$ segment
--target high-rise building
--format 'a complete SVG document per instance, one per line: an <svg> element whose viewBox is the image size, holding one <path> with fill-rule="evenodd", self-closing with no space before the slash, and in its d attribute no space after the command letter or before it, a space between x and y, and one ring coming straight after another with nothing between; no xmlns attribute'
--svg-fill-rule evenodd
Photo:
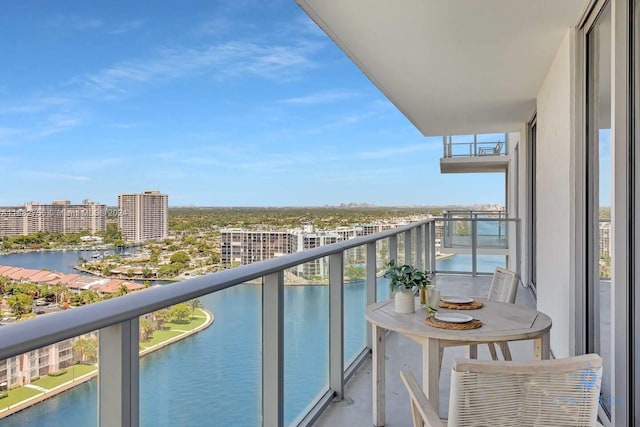
<svg viewBox="0 0 640 427"><path fill-rule="evenodd" d="M275 231L245 230L237 228L221 229L221 262L225 265L243 265L261 261L277 257L295 252L295 239L289 231Z"/></svg>
<svg viewBox="0 0 640 427"><path fill-rule="evenodd" d="M93 234L106 230L106 205L86 200L81 204L73 204L66 200L56 200L49 204L41 204L37 202L29 202L20 207L10 207L0 208L0 237L7 236L25 235L43 231L57 233L76 233L82 231L88 231Z"/></svg>
<svg viewBox="0 0 640 427"><path fill-rule="evenodd" d="M125 240L138 242L155 239L162 239L168 237L168 195L162 194L156 190L133 194L122 194L118 196L119 220L119 224L122 235Z"/></svg>

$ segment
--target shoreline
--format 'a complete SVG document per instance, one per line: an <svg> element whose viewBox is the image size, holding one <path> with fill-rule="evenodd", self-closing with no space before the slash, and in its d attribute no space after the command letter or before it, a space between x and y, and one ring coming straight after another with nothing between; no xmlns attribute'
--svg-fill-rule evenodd
<svg viewBox="0 0 640 427"><path fill-rule="evenodd" d="M90 270L85 269L74 264L73 269L75 270L92 276L113 279L117 279L131 281L154 281L173 282L177 282L182 281L187 279L168 278L158 277L150 278L146 278L130 277L126 275L111 275L107 276Z"/></svg>
<svg viewBox="0 0 640 427"><path fill-rule="evenodd" d="M0 420L23 410L86 382L98 376L99 371L96 366L96 369L73 380L66 382L35 396L31 397L19 402L13 406L6 408L0 410ZM215 321L215 317L213 313L203 308L198 308L205 315L206 319L204 323L191 330L174 337L150 347L139 351L139 357L141 358L149 354L195 334L211 326Z"/></svg>
<svg viewBox="0 0 640 427"><path fill-rule="evenodd" d="M124 249L143 246L136 244L131 244L133 245L115 246L105 248L101 246L76 247L70 248L49 248L27 249L13 249L6 251L0 251L0 255L4 255L21 254L39 252L52 252L93 251L98 251L113 250Z"/></svg>

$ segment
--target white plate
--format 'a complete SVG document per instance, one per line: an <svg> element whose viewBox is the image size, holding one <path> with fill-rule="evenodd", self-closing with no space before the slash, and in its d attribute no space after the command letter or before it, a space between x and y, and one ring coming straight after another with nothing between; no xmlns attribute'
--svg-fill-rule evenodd
<svg viewBox="0 0 640 427"><path fill-rule="evenodd" d="M445 322L454 323L464 323L472 321L473 317L465 314L451 313L436 313L434 317L437 320Z"/></svg>
<svg viewBox="0 0 640 427"><path fill-rule="evenodd" d="M469 297L442 297L441 300L448 303L459 304L473 303L474 299Z"/></svg>

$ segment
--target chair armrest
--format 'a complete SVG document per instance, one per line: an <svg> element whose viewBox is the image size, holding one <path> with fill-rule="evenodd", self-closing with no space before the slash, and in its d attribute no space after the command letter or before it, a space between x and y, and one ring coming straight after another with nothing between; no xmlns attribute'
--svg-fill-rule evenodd
<svg viewBox="0 0 640 427"><path fill-rule="evenodd" d="M411 400L412 408L414 408L419 412L426 427L443 427L445 426L440 419L436 410L435 410L417 382L416 378L411 372L405 371L401 371L400 374L401 378L407 389Z"/></svg>

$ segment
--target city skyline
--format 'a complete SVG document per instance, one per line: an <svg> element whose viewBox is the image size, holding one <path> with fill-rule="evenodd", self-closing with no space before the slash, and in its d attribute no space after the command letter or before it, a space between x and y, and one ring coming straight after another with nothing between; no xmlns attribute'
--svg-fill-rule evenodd
<svg viewBox="0 0 640 427"><path fill-rule="evenodd" d="M28 201L50 199L81 200L88 196L110 206L117 205L117 195L124 191L138 193L154 187L172 195L171 206L315 206L363 203L381 206L504 204L503 174L440 174L441 137L424 137L379 91L292 1L215 3L198 1L176 13L171 6L147 2L100 5L76 1L65 3L65 7L28 1L6 4L0 20L0 35L11 42L3 48L5 64L0 74L0 178L7 184L0 195L0 206L21 205Z"/></svg>

